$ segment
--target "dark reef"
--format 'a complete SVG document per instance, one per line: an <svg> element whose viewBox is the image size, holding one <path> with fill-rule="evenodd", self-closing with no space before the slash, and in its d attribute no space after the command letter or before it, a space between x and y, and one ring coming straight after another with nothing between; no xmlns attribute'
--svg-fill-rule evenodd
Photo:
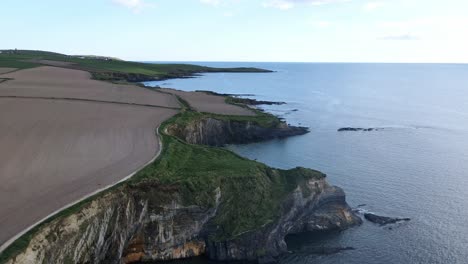
<svg viewBox="0 0 468 264"><path fill-rule="evenodd" d="M365 219L369 221L381 225L379 226L384 226L389 224L393 224L399 222L405 221L409 221L412 219L408 218L397 218L381 216L371 213L365 213L364 215Z"/></svg>
<svg viewBox="0 0 468 264"><path fill-rule="evenodd" d="M368 128L352 127L342 127L344 128L340 128L336 131L341 132L352 132L361 131L368 132L381 130L383 128Z"/></svg>

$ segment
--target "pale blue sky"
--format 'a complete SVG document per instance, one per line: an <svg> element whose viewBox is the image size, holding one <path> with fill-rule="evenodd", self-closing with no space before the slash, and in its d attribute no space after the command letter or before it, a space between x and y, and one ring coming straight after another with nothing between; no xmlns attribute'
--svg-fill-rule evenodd
<svg viewBox="0 0 468 264"><path fill-rule="evenodd" d="M1 30L0 49L14 48L47 50L71 54L91 54L115 56L131 60L192 61L286 61L309 62L459 62L468 63L468 0L433 1L429 0L69 0L2 0L0 11Z"/></svg>

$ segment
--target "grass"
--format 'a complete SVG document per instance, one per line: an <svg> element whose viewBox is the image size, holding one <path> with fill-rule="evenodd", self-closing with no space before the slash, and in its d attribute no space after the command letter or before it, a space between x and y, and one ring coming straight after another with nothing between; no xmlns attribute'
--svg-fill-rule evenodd
<svg viewBox="0 0 468 264"><path fill-rule="evenodd" d="M232 121L245 122L251 122L263 127L268 128L274 128L278 126L281 122L281 120L275 116L264 112L253 109L257 114L254 116L244 116L228 115L224 115L209 113L203 113L192 111L187 111L177 119L173 120L174 124L180 127L185 127L188 123L200 120L209 117L220 120Z"/></svg>
<svg viewBox="0 0 468 264"><path fill-rule="evenodd" d="M47 60L60 61L74 63L71 67L88 71L92 73L95 79L102 80L119 81L135 81L152 80L172 78L189 77L197 73L216 72L270 72L262 69L241 67L239 68L217 68L186 64L158 64L135 62L112 59L106 60L98 57L88 56L84 57L78 56L72 56L56 53L40 51L30 51L26 50L8 51L4 50L0 55L0 67L10 67L22 69L40 66L39 60Z"/></svg>
<svg viewBox="0 0 468 264"><path fill-rule="evenodd" d="M244 232L256 229L275 220L278 216L281 203L286 195L298 186L304 184L308 179L325 177L322 173L310 169L298 168L287 170L273 169L261 163L244 158L226 149L201 145L192 145L172 136L162 133L164 146L162 155L152 164L145 168L132 178L130 182L137 183L146 179L156 179L163 184L176 186L185 204L190 205L194 204L205 207L213 207L216 188L221 187L222 202L214 221L219 228L217 233L213 235L213 239L219 240L232 238ZM180 114L168 121L161 127L162 132L167 125L187 122L203 114L188 111Z"/></svg>
<svg viewBox="0 0 468 264"><path fill-rule="evenodd" d="M283 198L299 185L303 185L308 179L325 177L322 173L310 169L298 168L290 170L273 169L261 163L244 158L226 149L206 146L189 144L175 137L161 132L163 147L162 153L155 162L146 167L129 180L83 201L51 217L22 236L6 249L0 256L0 263L4 263L24 250L38 231L47 224L55 220L77 213L94 200L124 185L135 186L146 180L156 180L166 186L174 187L180 195L184 204L211 207L215 206L215 189L221 188L221 204L213 222L217 228L211 239L220 240L229 239L248 231L257 229L277 219ZM41 59L74 62L78 68L92 72L96 77L107 80L116 74L138 74L158 78L165 78L169 76L187 75L200 72L233 71L254 71L259 69L245 68L222 69L183 64L149 64L116 60L106 60L91 58L82 59L61 54L37 51L19 51L14 54L0 53L0 67L28 68L40 66L36 61ZM281 121L275 116L259 111L256 116L229 116L189 111L191 106L182 101L184 111L165 122L161 127L161 131L170 124L184 125L206 117L212 117L216 119L255 123L264 127L276 127Z"/></svg>

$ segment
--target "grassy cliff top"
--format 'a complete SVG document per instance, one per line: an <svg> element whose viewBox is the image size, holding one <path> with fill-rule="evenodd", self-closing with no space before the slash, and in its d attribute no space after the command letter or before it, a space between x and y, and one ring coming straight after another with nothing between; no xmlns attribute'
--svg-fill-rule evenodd
<svg viewBox="0 0 468 264"><path fill-rule="evenodd" d="M130 180L130 184L138 184L147 180L156 180L163 184L176 187L182 198L182 202L187 205L195 204L204 207L211 207L215 205L215 190L219 187L221 191L221 204L213 223L221 228L214 235L213 239L219 240L230 239L244 232L256 229L268 223L275 221L279 215L281 203L288 194L311 179L320 179L326 177L322 172L299 167L288 170L284 170L272 168L262 163L244 158L226 149L222 148L189 144L174 136L164 133L166 126L199 118L202 114L184 111L163 124L160 129L162 139L164 146L160 157L152 164L142 170ZM304 197L310 193L303 193Z"/></svg>
<svg viewBox="0 0 468 264"><path fill-rule="evenodd" d="M135 81L154 80L170 78L189 77L197 73L218 72L271 72L268 70L247 67L231 68L217 68L188 64L157 64L126 61L110 57L96 56L73 56L57 53L42 51L20 50L0 50L0 67L9 67L21 69L30 68L40 66L45 64L42 60L64 62L69 63L69 65L63 65L60 67L79 69L91 72L96 79L107 80Z"/></svg>

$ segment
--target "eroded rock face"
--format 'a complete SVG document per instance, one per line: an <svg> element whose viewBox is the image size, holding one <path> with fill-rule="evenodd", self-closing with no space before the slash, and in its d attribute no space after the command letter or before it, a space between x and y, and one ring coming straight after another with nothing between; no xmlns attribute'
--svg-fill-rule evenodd
<svg viewBox="0 0 468 264"><path fill-rule="evenodd" d="M345 201L345 195L342 189L329 185L324 178L310 180L305 184L299 186L285 198L280 207L279 217L259 228L228 238L216 238L216 225L214 220L219 210L224 204L220 185L214 192L214 206L207 208L195 205L182 204L177 188L161 185L155 180L148 180L133 184L126 184L116 188L95 199L67 217L60 217L42 226L32 239L26 250L6 263L12 264L45 263L57 264L66 263L128 263L179 259L196 256L205 255L214 260L270 260L287 250L284 239L287 234L319 230L341 230L361 223L361 219L354 214ZM216 145L231 143L244 143L277 136L295 134L295 130L285 126L269 132L262 128L247 122L243 124L239 122L224 122L209 118L200 121L183 130L179 129L168 131L180 136L190 143Z"/></svg>
<svg viewBox="0 0 468 264"><path fill-rule="evenodd" d="M354 215L346 203L344 193L340 188L331 186L323 179L309 181L306 185L299 187L287 197L282 205L281 216L273 222L269 223L257 230L249 231L229 240L217 240L212 238L210 221L214 218L218 209L221 205L222 196L219 187L216 191L216 205L212 208L202 208L198 206L184 206L179 203L178 194L153 182L144 182L134 186L123 186L95 200L70 216L57 219L46 225L34 236L27 250L8 262L9 264L37 263L128 263L179 259L203 255L215 260L255 260L274 257L287 251L284 239L287 234L318 230L341 230L360 223L360 218ZM154 193L165 193L162 196Z"/></svg>
<svg viewBox="0 0 468 264"><path fill-rule="evenodd" d="M43 226L34 237L25 251L6 263L12 264L61 263L129 263L148 260L165 260L185 258L200 255L205 252L205 242L199 235L201 230L208 220L214 216L221 196L218 188L216 192L216 206L212 208L203 208L196 206L182 206L179 202L178 194L153 182L143 182L136 186L122 186L95 200L70 216L57 219ZM165 194L155 196L155 192Z"/></svg>
<svg viewBox="0 0 468 264"><path fill-rule="evenodd" d="M303 127L288 126L286 123L281 123L273 128L266 128L251 122L228 121L211 118L204 118L196 122L194 122L184 127L171 126L169 129L171 134L177 136L182 139L191 144L199 144L215 146L222 146L226 144L242 144L292 136L305 134L309 132L307 128Z"/></svg>
<svg viewBox="0 0 468 264"><path fill-rule="evenodd" d="M299 187L285 199L281 211L281 217L276 221L266 225L260 229L245 233L233 239L226 241L207 241L207 254L209 258L223 261L236 260L258 260L264 258L268 258L275 257L287 251L286 243L284 239L287 234L298 233L306 231L329 230L343 230L352 226L360 224L362 221L359 217L355 215L345 201L345 195L342 189L330 185L323 179L319 180L310 180L305 187ZM307 188L307 190L300 189Z"/></svg>

